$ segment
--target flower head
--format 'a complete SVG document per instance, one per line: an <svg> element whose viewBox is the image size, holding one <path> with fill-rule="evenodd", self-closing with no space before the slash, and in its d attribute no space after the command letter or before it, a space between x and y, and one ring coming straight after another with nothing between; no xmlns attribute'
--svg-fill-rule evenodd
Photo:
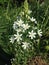
<svg viewBox="0 0 49 65"><path fill-rule="evenodd" d="M15 21L13 25L13 28L16 32L17 26L17 21Z"/></svg>
<svg viewBox="0 0 49 65"><path fill-rule="evenodd" d="M22 26L23 22L21 19L20 20L19 19L17 23L15 23L19 26Z"/></svg>
<svg viewBox="0 0 49 65"><path fill-rule="evenodd" d="M41 38L42 34L42 31L40 30L42 29L38 30L38 34Z"/></svg>
<svg viewBox="0 0 49 65"><path fill-rule="evenodd" d="M29 44L30 43L25 42L21 42L23 43L22 47L25 49L28 48Z"/></svg>
<svg viewBox="0 0 49 65"><path fill-rule="evenodd" d="M36 33L32 30L33 31L29 32L29 36L31 39L35 38Z"/></svg>
<svg viewBox="0 0 49 65"><path fill-rule="evenodd" d="M28 24L24 24L22 25L24 29L25 30L29 29L30 26Z"/></svg>
<svg viewBox="0 0 49 65"><path fill-rule="evenodd" d="M13 36L10 38L10 42L13 44L15 40Z"/></svg>
<svg viewBox="0 0 49 65"><path fill-rule="evenodd" d="M33 12L30 10L28 10L28 14L31 14Z"/></svg>
<svg viewBox="0 0 49 65"><path fill-rule="evenodd" d="M21 38L22 34L19 34L17 31L17 34L14 34L14 39L18 41L16 42L18 42L23 39Z"/></svg>
<svg viewBox="0 0 49 65"><path fill-rule="evenodd" d="M33 17L29 19L33 22L37 20L35 19L34 19Z"/></svg>

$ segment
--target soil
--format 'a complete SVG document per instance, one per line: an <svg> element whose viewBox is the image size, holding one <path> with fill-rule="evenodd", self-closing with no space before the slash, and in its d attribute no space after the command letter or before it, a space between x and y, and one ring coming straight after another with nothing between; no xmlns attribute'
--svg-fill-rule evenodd
<svg viewBox="0 0 49 65"><path fill-rule="evenodd" d="M42 56L37 56L28 61L27 65L49 65L43 58L40 57Z"/></svg>

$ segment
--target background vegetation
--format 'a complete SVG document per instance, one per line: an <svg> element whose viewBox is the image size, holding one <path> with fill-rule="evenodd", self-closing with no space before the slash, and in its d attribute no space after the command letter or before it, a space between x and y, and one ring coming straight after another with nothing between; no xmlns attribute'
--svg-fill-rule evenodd
<svg viewBox="0 0 49 65"><path fill-rule="evenodd" d="M14 21L15 21L18 14L22 9L23 6L22 5L24 1L22 0L20 4L20 1L18 0L19 1L15 0L0 0L0 45L4 50L6 52L9 54L12 54L13 52L12 48L9 46L12 46L7 43L9 43L8 36L8 35L13 34L12 32L12 28L11 28ZM44 57L45 59L49 60L49 0L44 0L44 2L40 2L36 0L34 0L30 2L29 0L29 7L33 12L32 11L33 18L34 16L37 20L38 22L39 20L38 24L39 22L41 29L42 27L43 35L39 41L39 44L37 45L35 45L35 52L33 53L37 53L34 55L40 55ZM21 6L20 7L20 5L21 5Z"/></svg>

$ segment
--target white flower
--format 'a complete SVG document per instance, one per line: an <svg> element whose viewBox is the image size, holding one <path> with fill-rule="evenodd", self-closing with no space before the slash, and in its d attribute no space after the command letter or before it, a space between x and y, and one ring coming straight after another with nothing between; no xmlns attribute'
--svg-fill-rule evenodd
<svg viewBox="0 0 49 65"><path fill-rule="evenodd" d="M14 34L15 40L17 40L18 43L19 41L23 39L21 38L22 34L19 34L17 31L17 34Z"/></svg>
<svg viewBox="0 0 49 65"><path fill-rule="evenodd" d="M37 24L37 21L35 21L35 24Z"/></svg>
<svg viewBox="0 0 49 65"><path fill-rule="evenodd" d="M19 26L22 26L23 22L21 19L20 20L19 19L17 23L15 23Z"/></svg>
<svg viewBox="0 0 49 65"><path fill-rule="evenodd" d="M29 19L33 22L37 20L35 19L34 19L33 17Z"/></svg>
<svg viewBox="0 0 49 65"><path fill-rule="evenodd" d="M29 32L29 37L31 37L31 39L35 38L36 33L32 30L33 31Z"/></svg>
<svg viewBox="0 0 49 65"><path fill-rule="evenodd" d="M15 40L13 36L10 38L10 42L13 44Z"/></svg>
<svg viewBox="0 0 49 65"><path fill-rule="evenodd" d="M24 29L25 30L29 29L30 26L28 24L24 24L22 25Z"/></svg>
<svg viewBox="0 0 49 65"><path fill-rule="evenodd" d="M31 14L33 12L30 10L28 10L28 14Z"/></svg>
<svg viewBox="0 0 49 65"><path fill-rule="evenodd" d="M13 25L13 28L16 32L17 26L17 21L15 21Z"/></svg>
<svg viewBox="0 0 49 65"><path fill-rule="evenodd" d="M39 36L42 36L42 32L41 29L37 31Z"/></svg>
<svg viewBox="0 0 49 65"><path fill-rule="evenodd" d="M25 42L21 42L23 43L22 47L25 49L28 48L29 44L30 43Z"/></svg>

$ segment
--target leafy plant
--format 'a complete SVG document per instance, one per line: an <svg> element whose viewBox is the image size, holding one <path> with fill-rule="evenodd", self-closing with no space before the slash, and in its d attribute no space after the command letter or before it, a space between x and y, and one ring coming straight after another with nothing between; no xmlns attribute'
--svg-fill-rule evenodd
<svg viewBox="0 0 49 65"><path fill-rule="evenodd" d="M47 4L46 0L43 3L39 3L39 1L36 0L36 1L33 1L32 3L28 3L27 0L23 3L24 5L21 6L21 7L19 7L18 8L15 6L15 7L11 8L10 4L11 4L11 2L9 2L8 0L5 0L5 1L1 0L0 1L5 2L6 1L6 2L8 2L8 4L7 7L4 8L4 6L0 6L0 44L4 50L4 51L6 51L8 54L14 54L14 58L10 60L12 61L13 65L26 65L27 62L28 62L28 58L31 58L37 55L40 55L43 56L44 58L49 60L48 54L49 55L49 5ZM28 48L31 48L29 50L27 49L27 50L22 49L25 48L23 45L20 44L21 45L17 44L17 41L19 41L16 39L12 45L12 43L10 43L10 38L14 36L13 34L16 34L17 32L16 31L17 30L17 27L19 28L23 28L22 31L23 33L19 32L24 35L23 37L23 39L30 43L30 41L33 42L33 46L32 47L28 47ZM42 36L41 37L38 37L38 35L36 35L37 36L37 39L36 39L32 41L32 40L30 40L30 38L26 38L25 35L27 35L27 32L30 30L30 33L33 26L34 27L34 30L37 25L36 34L38 29L42 29L40 30L41 33L42 33ZM16 21L16 23L18 23L18 21L21 21L21 19L24 21L24 26L23 27L18 27L18 25L16 24L16 26L17 26L15 31L15 29L13 29L14 21ZM26 23L27 25L29 24L31 28L27 29L27 32L25 31L25 33L23 31L26 28L23 28L25 26ZM31 23L31 21L30 21L30 17L34 17L31 20L34 20L34 22ZM32 13L31 14L28 14L28 11L30 9L31 11L29 11L30 12L32 11ZM17 46L15 50L15 46ZM24 3L26 3L26 5ZM28 6L26 7L26 5ZM33 47L35 48L33 49ZM12 40L13 41L14 39ZM22 18L20 19L20 18ZM34 18L36 18L34 19ZM18 21L17 20L18 19ZM27 24L27 23L29 23ZM36 24L36 23L38 23ZM34 31L35 32L35 30ZM41 31L41 30L43 30ZM36 40L36 42L35 41ZM15 63L17 63L15 64ZM29 19L28 19L29 18ZM30 22L29 21L30 21ZM33 24L33 25L32 25ZM29 40L28 39L29 39ZM34 41L34 42L33 42ZM22 43L23 44L23 43ZM23 47L22 47L23 46ZM30 50L31 49L31 50Z"/></svg>

